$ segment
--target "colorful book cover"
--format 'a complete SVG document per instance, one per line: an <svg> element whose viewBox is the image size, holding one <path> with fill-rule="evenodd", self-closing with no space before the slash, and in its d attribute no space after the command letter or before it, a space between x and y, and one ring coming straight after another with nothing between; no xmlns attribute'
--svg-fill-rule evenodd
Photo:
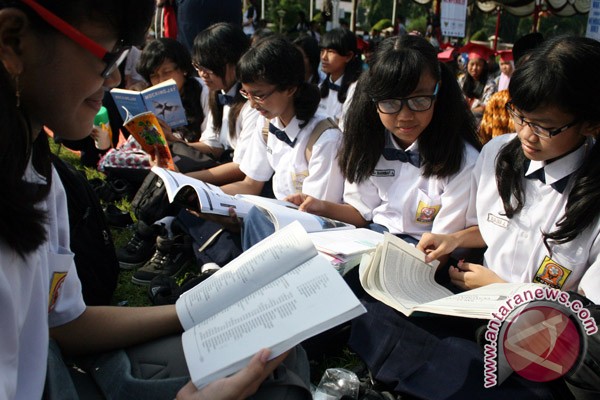
<svg viewBox="0 0 600 400"><path fill-rule="evenodd" d="M126 120L127 116L127 112L134 116L150 110L160 119L164 120L171 128L175 128L187 125L187 120L185 112L175 80L170 79L159 84L146 89L140 92L130 90L115 88L111 90L111 94L122 118Z"/></svg>

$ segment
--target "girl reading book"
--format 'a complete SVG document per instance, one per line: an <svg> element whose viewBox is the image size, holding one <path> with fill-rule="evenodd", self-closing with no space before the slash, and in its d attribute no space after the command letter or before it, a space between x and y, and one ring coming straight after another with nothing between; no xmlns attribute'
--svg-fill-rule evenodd
<svg viewBox="0 0 600 400"><path fill-rule="evenodd" d="M153 86L171 79L175 80L184 107L188 125L173 129L161 119L161 115L157 115L162 129L168 142L172 147L175 142L187 143L191 145L199 140L201 133L207 124L208 104L208 90L198 77L191 63L190 55L182 44L173 39L161 38L150 42L143 48L137 67L138 72ZM118 148L109 150L102 158L99 163L99 169L116 177L122 177L139 183L146 175L148 170L151 166L151 156L143 151L140 145L131 135L125 144ZM172 148L173 153L181 152L180 147ZM186 165L181 164L179 168L186 169ZM131 170L142 170L137 173Z"/></svg>
<svg viewBox="0 0 600 400"><path fill-rule="evenodd" d="M379 231L385 230L416 243L424 232L452 232L466 226L466 208L469 197L470 172L476 160L479 148L473 121L461 98L460 90L448 69L437 61L436 51L426 40L415 36L407 35L384 40L378 48L375 63L358 81L356 94L350 106L345 122L345 130L339 154L339 165L346 179L343 203L331 202L315 198L306 193L292 195L288 199L305 211L353 224L358 227L368 226Z"/></svg>
<svg viewBox="0 0 600 400"><path fill-rule="evenodd" d="M600 43L589 38L559 37L542 44L514 74L509 85L511 101L507 106L518 133L496 137L484 147L474 168L467 224L469 228L448 234L424 234L418 246L432 260L461 247L486 247L484 265L464 262L451 267L449 272L452 283L463 289L471 289L497 282L533 282L563 290L580 291L593 301L600 301L598 242L600 235L598 203L599 171L597 134L600 126L600 103L597 98L600 82L590 79L600 58ZM421 319L406 319L380 303L368 302L369 313L353 322L350 344L367 363L376 377L399 391L430 398L465 397L506 398L553 398L569 398L560 392L561 381L544 384L529 382L513 376L494 389L483 389L483 350L471 340L460 339L450 327L470 325L462 318L432 318L439 323L426 326ZM416 352L414 358L401 352L409 348ZM377 349L368 342L381 344ZM437 386L429 385L434 378ZM540 335L540 347L545 343Z"/></svg>
<svg viewBox="0 0 600 400"><path fill-rule="evenodd" d="M0 199L0 288L2 328L0 332L0 398L6 399L75 398L166 399L220 399L245 398L253 394L284 357L268 362L268 351L262 351L239 373L205 386L200 392L191 382L178 392L188 379L179 336L173 336L172 347L160 347L161 354L146 346L154 339L183 331L174 306L133 308L86 306L69 246L69 223L64 188L50 162L48 142L42 127L48 127L66 139L77 140L86 136L96 114L101 106L105 88L115 87L121 79L118 67L125 57L129 46L142 43L156 7L154 0L99 0L0 0L0 135L5 144L0 151L1 185L4 191ZM172 366L163 354L176 358L185 369L181 375L173 377L172 370L165 369L158 374L165 379L145 379L136 372L125 351L108 351L144 343L140 353L145 360L158 354L155 365ZM72 368L62 361L62 354L71 356L98 355L85 380L93 373L104 393L92 382L76 388L71 378ZM283 398L271 388L263 398ZM104 363L107 359L120 361L118 370Z"/></svg>

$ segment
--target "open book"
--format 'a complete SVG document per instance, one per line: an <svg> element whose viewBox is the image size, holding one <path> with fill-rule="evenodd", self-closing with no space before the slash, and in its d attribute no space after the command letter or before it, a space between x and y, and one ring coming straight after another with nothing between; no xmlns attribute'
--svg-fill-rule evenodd
<svg viewBox="0 0 600 400"><path fill-rule="evenodd" d="M185 331L182 336L184 352L193 383L198 387L235 372L244 367L258 350L265 348L271 349L273 358L305 340L361 314L366 311L341 277L317 252L301 225L295 222L262 241L222 268L203 282L181 295L176 304L177 314Z"/></svg>
<svg viewBox="0 0 600 400"><path fill-rule="evenodd" d="M110 91L119 112L124 121L127 119L127 111L133 116L149 111L153 112L158 118L163 120L172 128L188 125L187 119L178 88L174 79L170 79L146 89L140 92L126 89L114 88Z"/></svg>
<svg viewBox="0 0 600 400"><path fill-rule="evenodd" d="M285 201L250 195L230 195L223 192L219 187L188 176L180 173L153 166L152 171L163 180L169 200L202 213L222 215L229 215L229 208L233 208L239 218L244 218L253 206L257 206L274 223L276 231L295 221L299 221L307 232L312 232L330 229L355 229L354 225L304 212L298 210L296 205Z"/></svg>
<svg viewBox="0 0 600 400"><path fill-rule="evenodd" d="M318 251L343 275L356 266L359 265L363 254L373 252L379 244L383 243L384 239L384 234L365 228L356 228L358 229L336 230L328 230L309 233L309 236Z"/></svg>
<svg viewBox="0 0 600 400"><path fill-rule="evenodd" d="M364 255L359 268L359 273L361 284L367 293L373 297L408 316L416 311L480 319L492 319L492 313L497 311L511 297L519 293L539 287L539 285L531 283L497 283L456 294L436 282L434 277L438 262L426 263L424 259L425 255L413 246L389 233L385 233L385 240L373 253Z"/></svg>

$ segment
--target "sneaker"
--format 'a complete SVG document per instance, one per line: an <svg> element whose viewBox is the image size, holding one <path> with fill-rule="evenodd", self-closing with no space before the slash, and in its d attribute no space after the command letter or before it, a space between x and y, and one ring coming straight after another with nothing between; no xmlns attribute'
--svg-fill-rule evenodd
<svg viewBox="0 0 600 400"><path fill-rule="evenodd" d="M138 221L133 235L125 246L117 249L116 252L119 263L121 269L130 270L142 266L150 259L154 252L156 247L156 239L159 233L163 231L164 227L157 225L148 225L141 221Z"/></svg>
<svg viewBox="0 0 600 400"><path fill-rule="evenodd" d="M195 260L193 254L192 241L189 235L181 234L169 239L166 235L157 237L156 244L156 251L150 260L142 267L133 274L132 279L133 283L141 285L149 285L152 279L159 275L163 275L172 277L176 276Z"/></svg>

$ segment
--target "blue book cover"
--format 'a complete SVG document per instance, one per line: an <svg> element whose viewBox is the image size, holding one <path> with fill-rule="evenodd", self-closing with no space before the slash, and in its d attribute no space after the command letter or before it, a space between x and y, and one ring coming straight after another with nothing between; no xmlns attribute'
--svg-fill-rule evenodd
<svg viewBox="0 0 600 400"><path fill-rule="evenodd" d="M116 88L111 90L111 94L123 119L126 120L127 113L125 109L133 116L147 111L151 111L160 119L164 120L171 128L175 128L187 125L187 120L184 109L176 83L172 78L166 81L146 89L140 92Z"/></svg>

